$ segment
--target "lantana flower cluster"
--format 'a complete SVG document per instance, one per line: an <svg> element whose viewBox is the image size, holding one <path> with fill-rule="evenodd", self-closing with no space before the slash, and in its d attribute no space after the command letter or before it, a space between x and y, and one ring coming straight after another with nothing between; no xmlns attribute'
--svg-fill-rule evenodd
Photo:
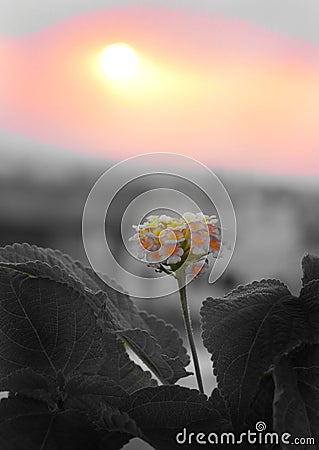
<svg viewBox="0 0 319 450"><path fill-rule="evenodd" d="M218 219L214 216L203 215L202 213L184 213L182 217L172 217L165 215L154 215L148 216L145 222L141 224L132 226L137 231L130 239L132 251L140 260L159 271L163 271L172 275L185 264L185 273L193 278L197 276L208 264L207 255L212 254L215 258L219 254L221 243L221 230L218 224Z"/></svg>

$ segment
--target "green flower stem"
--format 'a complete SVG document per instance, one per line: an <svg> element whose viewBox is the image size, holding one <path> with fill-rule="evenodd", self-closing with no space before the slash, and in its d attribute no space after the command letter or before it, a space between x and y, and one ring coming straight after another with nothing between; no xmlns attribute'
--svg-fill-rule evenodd
<svg viewBox="0 0 319 450"><path fill-rule="evenodd" d="M179 288L179 292L181 305L184 321L186 331L192 355L199 391L204 394L204 392L201 374L198 357L194 340L192 327L190 313L187 301L186 291L186 287L183 279L177 278Z"/></svg>

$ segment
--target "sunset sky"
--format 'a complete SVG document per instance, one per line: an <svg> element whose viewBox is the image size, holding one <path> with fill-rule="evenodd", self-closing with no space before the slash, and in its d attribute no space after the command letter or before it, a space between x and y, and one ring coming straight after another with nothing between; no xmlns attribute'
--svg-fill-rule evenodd
<svg viewBox="0 0 319 450"><path fill-rule="evenodd" d="M240 2L242 9L230 0L227 8L217 1L178 2L147 2L145 7L141 2L114 2L90 1L29 1L5 0L0 27L0 144L4 149L9 136L23 138L70 151L102 156L110 160L117 160L142 153L155 151L176 152L191 156L216 169L286 174L316 175L319 171L319 29L313 18L319 16L319 7L316 2L284 1L275 8L272 1ZM135 49L138 61L137 72L131 79L118 81L107 78L100 67L100 55L104 47L115 42L125 42Z"/></svg>

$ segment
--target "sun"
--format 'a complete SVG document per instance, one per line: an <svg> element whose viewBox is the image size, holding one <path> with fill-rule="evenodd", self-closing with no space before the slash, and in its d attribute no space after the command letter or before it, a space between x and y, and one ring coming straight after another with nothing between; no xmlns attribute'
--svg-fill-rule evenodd
<svg viewBox="0 0 319 450"><path fill-rule="evenodd" d="M134 77L137 70L138 60L137 55L135 51L132 47L125 43L115 43L107 46L103 49L101 54L100 61L101 68L103 72L106 76L112 80L121 81L129 80Z"/></svg>

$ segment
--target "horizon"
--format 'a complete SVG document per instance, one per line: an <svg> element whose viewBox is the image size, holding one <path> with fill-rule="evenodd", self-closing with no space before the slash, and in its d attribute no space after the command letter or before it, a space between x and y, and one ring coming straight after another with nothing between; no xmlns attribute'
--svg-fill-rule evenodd
<svg viewBox="0 0 319 450"><path fill-rule="evenodd" d="M22 171L25 175L30 175L34 176L38 179L46 180L48 176L59 179L68 176L75 177L77 171L81 170L81 175L86 172L88 176L103 172L113 165L119 162L114 159L108 159L100 155L92 155L82 152L73 151L63 148L56 147L19 136L2 133L0 131L0 138L4 143L0 144L0 150L2 157L2 163L0 166L0 173L9 177L15 177L17 173ZM313 190L319 187L319 178L316 174L312 176L300 174L279 174L267 172L256 172L225 169L211 166L207 166L218 176L225 179L228 182L237 180L243 185L256 185L268 187L274 182L274 187L285 187L296 190ZM1 147L9 147L11 151L3 153ZM22 167L18 163L19 158L23 159L24 163ZM58 174L56 171L57 167L59 170Z"/></svg>

